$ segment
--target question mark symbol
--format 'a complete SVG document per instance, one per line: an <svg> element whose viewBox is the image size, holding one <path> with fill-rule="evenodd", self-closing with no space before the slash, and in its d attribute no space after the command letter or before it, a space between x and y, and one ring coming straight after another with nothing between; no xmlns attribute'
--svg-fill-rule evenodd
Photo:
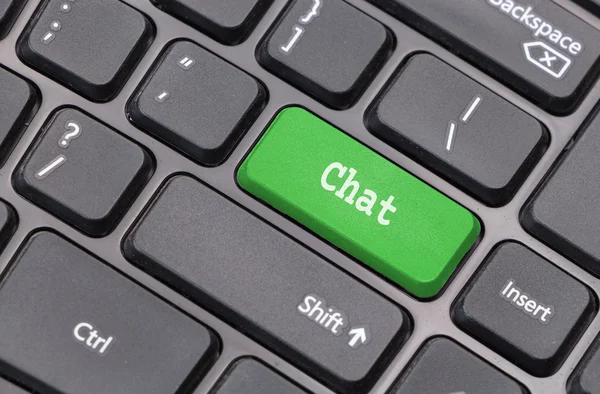
<svg viewBox="0 0 600 394"><path fill-rule="evenodd" d="M81 128L78 124L73 121L70 121L65 124L65 127L68 131L63 134L58 144L61 148L65 149L69 147L71 141L77 138L81 135Z"/></svg>

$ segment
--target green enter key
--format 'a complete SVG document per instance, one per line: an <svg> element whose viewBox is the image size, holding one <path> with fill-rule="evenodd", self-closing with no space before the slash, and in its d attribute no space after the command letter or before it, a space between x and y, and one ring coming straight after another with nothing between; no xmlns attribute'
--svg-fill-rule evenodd
<svg viewBox="0 0 600 394"><path fill-rule="evenodd" d="M422 299L438 293L480 234L480 224L474 215L464 208L329 124L303 109L293 107L282 110L262 138L241 166L237 174L238 182L244 189L305 226L325 239Z"/></svg>

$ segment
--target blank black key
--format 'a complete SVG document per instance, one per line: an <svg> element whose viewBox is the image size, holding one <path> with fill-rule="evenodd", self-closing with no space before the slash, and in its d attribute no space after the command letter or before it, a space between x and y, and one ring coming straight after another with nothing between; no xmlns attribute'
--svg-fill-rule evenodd
<svg viewBox="0 0 600 394"><path fill-rule="evenodd" d="M347 108L355 102L388 56L391 50L391 36L383 25L342 0L295 0L261 45L258 52L259 61L270 71L332 107L339 109Z"/></svg>
<svg viewBox="0 0 600 394"><path fill-rule="evenodd" d="M19 387L5 380L0 378L0 393L5 394L27 394L29 393Z"/></svg>
<svg viewBox="0 0 600 394"><path fill-rule="evenodd" d="M82 231L94 236L105 236L116 224L150 177L153 171L153 164L150 156L144 149L93 118L74 109L65 109L56 113L44 128L33 149L28 153L15 174L13 183L19 193Z"/></svg>
<svg viewBox="0 0 600 394"><path fill-rule="evenodd" d="M600 221L600 206L597 202L600 191L600 173L598 169L598 153L600 149L600 116L595 115L593 121L589 124L571 149L562 160L557 168L543 184L522 212L521 221L526 229L544 242L565 255L597 276L600 276L600 245L597 234Z"/></svg>
<svg viewBox="0 0 600 394"><path fill-rule="evenodd" d="M171 179L125 241L123 249L127 258L180 291L194 301L323 382L344 393L362 393L368 391L409 333L409 320L400 309L362 284L210 189L191 178L180 176Z"/></svg>
<svg viewBox="0 0 600 394"><path fill-rule="evenodd" d="M37 391L44 393L77 394L85 393L104 394L172 394L184 392L212 362L216 355L217 339L204 327L107 266L97 259L57 235L42 231L31 238L17 257L0 290L0 369L12 378Z"/></svg>
<svg viewBox="0 0 600 394"><path fill-rule="evenodd" d="M3 250L7 243L10 239L16 228L17 220L16 214L13 209L4 202L0 201L0 252ZM1 389L0 393L2 393Z"/></svg>
<svg viewBox="0 0 600 394"><path fill-rule="evenodd" d="M401 379L400 384L389 394L510 394L524 394L528 392L518 383L460 346L445 338L435 338L427 343L414 360L406 373Z"/></svg>
<svg viewBox="0 0 600 394"><path fill-rule="evenodd" d="M5 37L8 33L27 1L25 0L0 0L0 40Z"/></svg>
<svg viewBox="0 0 600 394"><path fill-rule="evenodd" d="M33 18L18 45L19 56L27 63L78 92L87 98L97 101L107 101L114 97L120 90L153 39L153 29L149 20L142 14L119 0L49 0L44 3Z"/></svg>
<svg viewBox="0 0 600 394"><path fill-rule="evenodd" d="M461 296L454 310L454 318L459 326L503 356L536 376L549 376L557 370L595 315L596 300L588 288L532 251L517 243L508 242L497 247L488 258L488 262Z"/></svg>
<svg viewBox="0 0 600 394"><path fill-rule="evenodd" d="M572 112L582 100L598 75L598 58L600 54L600 31L580 19L552 1L544 0L488 0L484 1L462 0L445 1L435 0L368 0L383 8L399 19L426 34L481 68L541 106L554 113L565 114Z"/></svg>
<svg viewBox="0 0 600 394"><path fill-rule="evenodd" d="M39 104L37 92L33 85L8 71L0 67L0 164L4 164L14 146L19 139L26 126L37 110Z"/></svg>
<svg viewBox="0 0 600 394"><path fill-rule="evenodd" d="M367 115L367 123L371 132L445 177L449 179L490 205L500 205L509 201L542 155L549 142L548 134L539 122L532 117L435 57L422 53L411 58L397 78Z"/></svg>
<svg viewBox="0 0 600 394"><path fill-rule="evenodd" d="M569 385L568 394L600 394L600 342L597 338L595 343L587 353L569 380Z"/></svg>
<svg viewBox="0 0 600 394"><path fill-rule="evenodd" d="M238 394L242 393L247 394L306 394L308 393L292 383L271 369L265 366L256 360L246 358L238 361L232 365L210 393L213 394Z"/></svg>
<svg viewBox="0 0 600 394"><path fill-rule="evenodd" d="M129 105L129 114L133 122L151 134L165 141L204 165L212 166L223 162L241 136L250 126L265 105L266 93L261 84L251 76L202 48L190 42L178 42L168 48Z"/></svg>
<svg viewBox="0 0 600 394"><path fill-rule="evenodd" d="M151 0L156 6L180 19L206 34L223 43L231 45L237 44L246 39L271 4L272 0Z"/></svg>

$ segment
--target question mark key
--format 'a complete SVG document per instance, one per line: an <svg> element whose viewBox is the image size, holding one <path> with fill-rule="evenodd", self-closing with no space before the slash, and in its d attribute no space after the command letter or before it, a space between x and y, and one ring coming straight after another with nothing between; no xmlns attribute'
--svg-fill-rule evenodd
<svg viewBox="0 0 600 394"><path fill-rule="evenodd" d="M51 116L40 132L36 142L25 156L14 176L14 184L18 193L83 232L92 236L103 236L108 234L121 218L122 214L135 198L153 173L153 161L147 150L125 137L115 130L86 114L75 109L70 108L60 110Z"/></svg>

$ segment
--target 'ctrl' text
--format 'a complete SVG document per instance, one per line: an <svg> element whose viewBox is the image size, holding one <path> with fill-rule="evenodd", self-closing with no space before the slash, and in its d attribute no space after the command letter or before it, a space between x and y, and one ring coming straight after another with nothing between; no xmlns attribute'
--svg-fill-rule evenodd
<svg viewBox="0 0 600 394"><path fill-rule="evenodd" d="M105 355L106 353L114 342L114 338L111 336L107 337L103 337L99 332L92 324L85 322L79 322L73 330L74 339L79 342L85 345L89 349L101 355Z"/></svg>

